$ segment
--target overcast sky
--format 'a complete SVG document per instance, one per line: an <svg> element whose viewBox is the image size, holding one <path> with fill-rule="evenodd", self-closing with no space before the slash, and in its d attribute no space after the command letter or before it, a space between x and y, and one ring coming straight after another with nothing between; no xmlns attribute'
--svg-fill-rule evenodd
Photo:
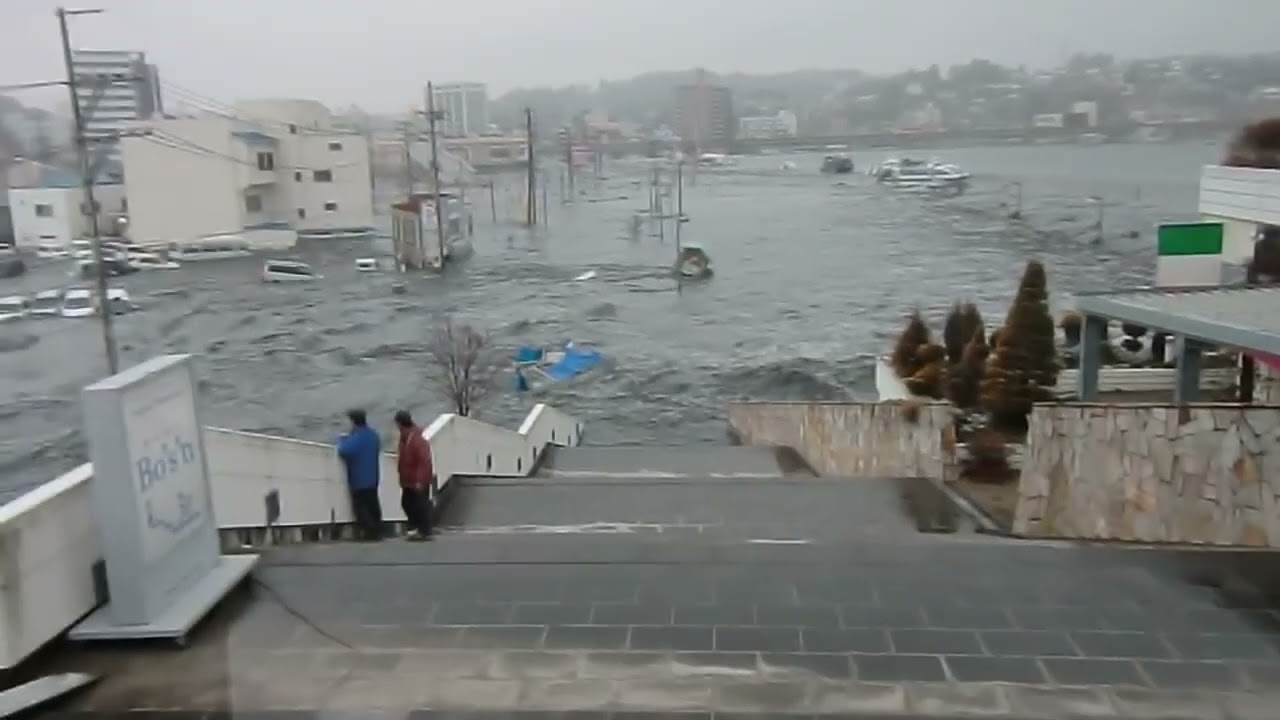
<svg viewBox="0 0 1280 720"><path fill-rule="evenodd" d="M73 19L73 43L80 48L145 50L166 83L226 102L239 98L274 96L312 97L334 105L358 104L372 111L399 111L420 101L425 81L486 81L495 94L517 86L584 83L623 78L647 71L702 66L718 71L772 72L806 67L856 68L877 72L960 62L976 57L1035 66L1054 65L1076 51L1110 52L1122 57L1215 51L1247 52L1280 50L1280 0L96 0L106 14ZM0 0L0 85L63 77L53 0ZM27 96L48 105L48 93Z"/></svg>

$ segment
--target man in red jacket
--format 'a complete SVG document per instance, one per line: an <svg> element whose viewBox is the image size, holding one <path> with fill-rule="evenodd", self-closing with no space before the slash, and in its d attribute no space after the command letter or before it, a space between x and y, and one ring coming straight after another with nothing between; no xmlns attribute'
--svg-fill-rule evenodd
<svg viewBox="0 0 1280 720"><path fill-rule="evenodd" d="M402 508L406 516L409 529L405 539L416 541L430 540L432 505L431 493L434 485L434 472L429 443L423 436L423 430L415 424L409 412L402 410L395 414L395 420L400 432L397 455L398 473L402 492L401 497Z"/></svg>

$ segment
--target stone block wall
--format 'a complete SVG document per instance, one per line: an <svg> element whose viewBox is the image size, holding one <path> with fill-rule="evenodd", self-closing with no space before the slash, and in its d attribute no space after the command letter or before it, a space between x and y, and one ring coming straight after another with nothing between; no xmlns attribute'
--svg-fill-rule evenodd
<svg viewBox="0 0 1280 720"><path fill-rule="evenodd" d="M1198 404L1186 406L1081 404L1037 406L1032 412L1013 528L1015 533L1033 536L1099 538L1156 542L1178 542L1280 547L1280 407L1225 404Z"/></svg>
<svg viewBox="0 0 1280 720"><path fill-rule="evenodd" d="M730 404L728 414L730 427L739 440L750 445L790 447L799 453L819 475L855 478L922 477L949 480L954 477L956 449L953 410L948 403L903 401L899 402L748 402Z"/></svg>

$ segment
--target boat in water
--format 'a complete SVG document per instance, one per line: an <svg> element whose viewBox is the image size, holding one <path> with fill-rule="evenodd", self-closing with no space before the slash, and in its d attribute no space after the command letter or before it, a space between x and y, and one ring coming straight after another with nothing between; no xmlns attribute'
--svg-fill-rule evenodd
<svg viewBox="0 0 1280 720"><path fill-rule="evenodd" d="M848 174L854 172L854 164L851 158L845 155L827 155L824 158L821 168L821 173L832 174Z"/></svg>
<svg viewBox="0 0 1280 720"><path fill-rule="evenodd" d="M962 194L967 188L971 175L954 164L942 163L936 160L923 161L906 158L892 158L873 168L872 173L878 183L897 189L938 193Z"/></svg>
<svg viewBox="0 0 1280 720"><path fill-rule="evenodd" d="M515 356L515 369L514 384L517 391L525 391L574 380L599 368L604 360L603 355L597 350L578 346L568 340L560 349L546 349L533 346L521 346Z"/></svg>

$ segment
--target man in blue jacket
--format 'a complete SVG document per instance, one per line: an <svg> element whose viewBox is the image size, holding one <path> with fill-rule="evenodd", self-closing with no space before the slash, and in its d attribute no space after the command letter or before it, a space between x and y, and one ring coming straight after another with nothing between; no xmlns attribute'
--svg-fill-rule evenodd
<svg viewBox="0 0 1280 720"><path fill-rule="evenodd" d="M353 409L346 413L352 424L351 430L340 438L337 444L337 451L345 466L352 507L358 531L363 540L378 541L383 538L383 526L382 513L378 493L380 457L381 453L380 440L376 431L368 427L366 413L360 409Z"/></svg>

